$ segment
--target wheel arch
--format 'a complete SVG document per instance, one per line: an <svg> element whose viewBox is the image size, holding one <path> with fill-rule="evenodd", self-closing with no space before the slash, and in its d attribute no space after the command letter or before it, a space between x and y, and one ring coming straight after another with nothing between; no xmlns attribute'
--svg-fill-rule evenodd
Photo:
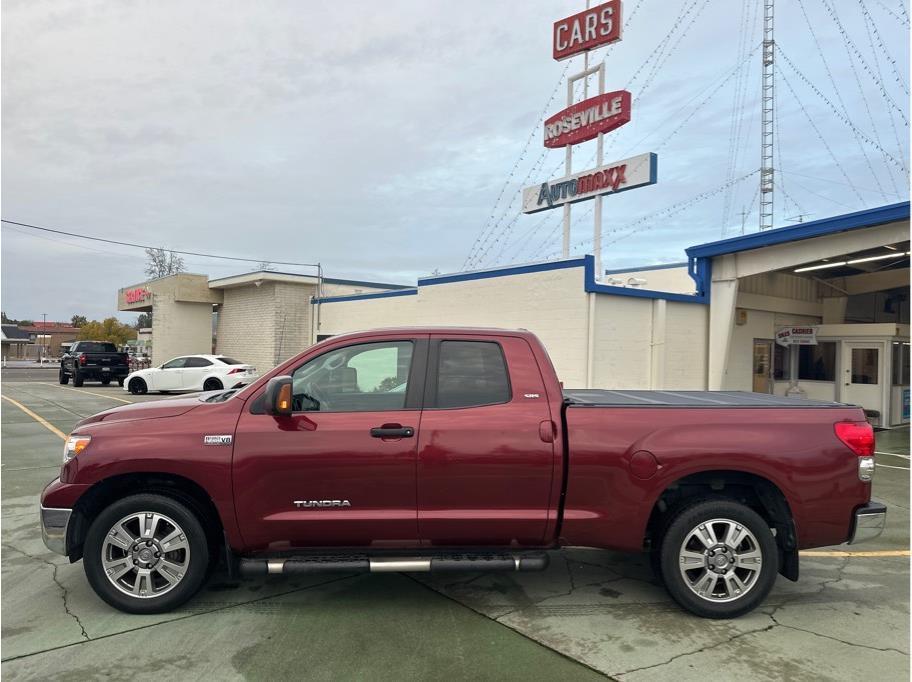
<svg viewBox="0 0 912 682"><path fill-rule="evenodd" d="M82 558L83 546L89 527L98 514L112 502L132 494L147 493L164 495L185 504L198 514L205 530L210 547L210 556L217 557L224 540L224 526L217 507L203 487L191 479L178 474L159 472L142 472L115 475L97 482L81 495L73 510L73 516L67 530L68 557L72 563Z"/></svg>
<svg viewBox="0 0 912 682"><path fill-rule="evenodd" d="M746 505L762 516L775 531L776 540L780 553L780 573L791 580L798 579L797 530L793 513L787 497L779 485L770 479L756 473L735 469L715 469L687 474L672 481L659 493L654 501L645 529L644 546L651 548L655 547L670 520L683 508L706 498L728 498Z"/></svg>

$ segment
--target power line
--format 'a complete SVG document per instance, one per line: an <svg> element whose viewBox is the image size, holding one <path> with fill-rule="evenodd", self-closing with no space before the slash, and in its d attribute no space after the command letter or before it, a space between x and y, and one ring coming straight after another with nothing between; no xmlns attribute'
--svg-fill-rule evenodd
<svg viewBox="0 0 912 682"><path fill-rule="evenodd" d="M0 219L0 222L41 231L94 241L136 248L157 250L164 247L146 245L98 237L55 229L4 219ZM301 267L320 267L320 263L309 263L289 262L260 258L244 258L173 249L163 249L176 254L227 260L259 263L266 261L276 265L285 265Z"/></svg>

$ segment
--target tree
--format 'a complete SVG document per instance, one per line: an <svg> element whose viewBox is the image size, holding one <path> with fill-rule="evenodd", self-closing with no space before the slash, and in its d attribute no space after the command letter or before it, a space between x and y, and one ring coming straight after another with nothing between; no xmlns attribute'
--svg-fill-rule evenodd
<svg viewBox="0 0 912 682"><path fill-rule="evenodd" d="M71 317L71 325L75 327L81 327L85 325L88 321L86 317L78 314Z"/></svg>
<svg viewBox="0 0 912 682"><path fill-rule="evenodd" d="M133 327L138 330L145 328L150 328L152 325L152 312L144 312L140 313Z"/></svg>
<svg viewBox="0 0 912 682"><path fill-rule="evenodd" d="M137 336L136 330L127 325L120 322L114 317L110 317L100 322L95 320L88 322L81 327L78 336L78 340L87 340L106 341L111 342L119 346L123 345L129 340L135 339Z"/></svg>
<svg viewBox="0 0 912 682"><path fill-rule="evenodd" d="M25 319L19 320L13 319L8 317L5 312L0 312L0 318L3 324L7 324L20 326L30 326L34 324L32 320Z"/></svg>
<svg viewBox="0 0 912 682"><path fill-rule="evenodd" d="M145 270L145 274L151 279L163 277L185 271L185 267L183 259L171 251L167 251L162 248L149 248L145 250L148 260Z"/></svg>

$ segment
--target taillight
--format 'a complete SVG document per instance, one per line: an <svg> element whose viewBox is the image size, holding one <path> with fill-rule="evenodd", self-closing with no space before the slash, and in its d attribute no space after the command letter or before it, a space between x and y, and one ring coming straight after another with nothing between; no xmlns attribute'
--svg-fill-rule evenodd
<svg viewBox="0 0 912 682"><path fill-rule="evenodd" d="M874 453L875 444L873 427L867 422L837 422L834 426L837 437L853 451L857 456L872 456Z"/></svg>
<svg viewBox="0 0 912 682"><path fill-rule="evenodd" d="M85 354L83 354L79 356L78 360L79 364L84 365L88 364L87 363L87 358Z"/></svg>
<svg viewBox="0 0 912 682"><path fill-rule="evenodd" d="M839 422L834 425L836 436L858 456L858 476L860 481L869 482L873 479L875 468L875 462L874 458L875 446L874 430L868 422Z"/></svg>
<svg viewBox="0 0 912 682"><path fill-rule="evenodd" d="M236 368L231 370L226 374L231 375L242 373L247 370L245 370L241 368Z"/></svg>

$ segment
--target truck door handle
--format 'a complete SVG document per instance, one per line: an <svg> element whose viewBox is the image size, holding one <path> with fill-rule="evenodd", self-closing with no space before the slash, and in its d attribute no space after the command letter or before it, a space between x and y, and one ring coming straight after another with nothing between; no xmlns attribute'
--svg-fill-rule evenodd
<svg viewBox="0 0 912 682"><path fill-rule="evenodd" d="M398 424L385 424L380 427L375 427L370 429L370 435L375 438L410 438L414 436L414 427L404 427Z"/></svg>

